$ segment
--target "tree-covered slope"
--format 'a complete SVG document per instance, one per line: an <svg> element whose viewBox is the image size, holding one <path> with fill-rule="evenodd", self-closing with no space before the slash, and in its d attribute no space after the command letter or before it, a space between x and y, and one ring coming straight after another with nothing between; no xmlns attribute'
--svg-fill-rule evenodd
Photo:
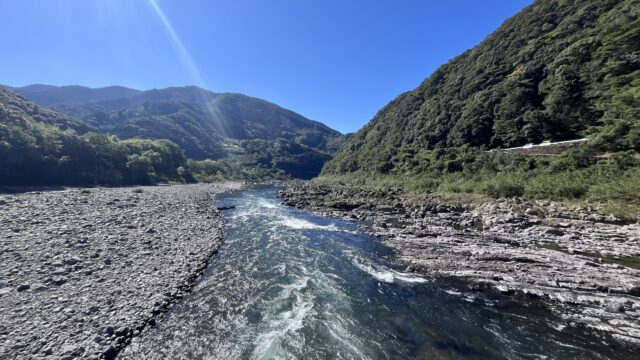
<svg viewBox="0 0 640 360"><path fill-rule="evenodd" d="M224 139L220 134L220 130L213 121L206 121L209 116L205 109L197 104L168 100L144 102L122 110L114 111L110 113L97 112L84 118L84 121L107 133L115 135L122 139L126 139L135 137L151 139L168 139L179 145L184 149L187 156L194 159L215 158L224 157L226 154L223 147Z"/></svg>
<svg viewBox="0 0 640 360"><path fill-rule="evenodd" d="M352 136L335 158L324 166L323 174L335 174L361 171L383 173L398 171L399 167L420 167L424 161L419 157L419 151L467 145L488 148L509 147L550 140L565 140L591 135L604 150L638 149L640 141L640 14L640 3L636 0L539 0L507 21L480 44L440 67L416 89L401 95L379 111L369 124Z"/></svg>
<svg viewBox="0 0 640 360"><path fill-rule="evenodd" d="M273 140L281 139L306 145L321 151L335 152L342 135L320 123L306 119L298 114L262 100L238 94L218 94L208 103L189 102L182 100L160 100L144 101L123 109L109 112L95 112L82 118L86 122L106 132L114 134L121 138L139 137L157 139L168 139L182 146L189 157L194 159L221 158L228 155L224 145L228 140Z"/></svg>
<svg viewBox="0 0 640 360"><path fill-rule="evenodd" d="M0 86L0 103L5 111L12 109L21 113L20 116L24 116L29 118L36 122L56 126L63 130L71 129L79 133L85 133L91 131L95 131L95 129L83 122L66 115L40 106Z"/></svg>
<svg viewBox="0 0 640 360"><path fill-rule="evenodd" d="M187 170L187 161L181 149L173 143L165 140L154 140L132 139L120 141L113 137L93 132L84 132L90 128L67 116L41 107L6 89L0 87L0 185L22 186L27 185L83 185L106 184L111 185L152 183L158 181L184 181L190 179ZM79 134L76 130L83 130L83 135Z"/></svg>
<svg viewBox="0 0 640 360"><path fill-rule="evenodd" d="M144 91L131 90L123 93L122 97L107 97L105 91L112 88L94 89L79 87L49 87L38 85L14 89L26 96L33 96L35 100L56 110L76 117L103 132L116 135L124 139L134 137L154 139L168 139L180 145L189 157L196 159L219 158L226 156L224 144L226 140L272 140L281 139L305 145L320 151L335 152L343 139L341 134L319 122L310 120L294 112L260 99L233 93L216 93L194 86L174 87ZM83 90L82 94L70 92L68 88Z"/></svg>
<svg viewBox="0 0 640 360"><path fill-rule="evenodd" d="M222 164L208 162L202 166L192 161L193 168L201 179L244 178L255 180L274 177L297 177L310 178L316 176L324 164L344 141L345 136L318 122L310 120L296 113L260 99L234 93L214 93L195 86L165 88L141 91L120 87L112 87L96 89L78 86L59 87L44 85L33 85L13 89L55 109L50 113L62 116L58 112L69 114L63 118L85 128L74 128L82 133L92 130L108 135L114 135L119 139L133 139L168 140L180 146L187 157L196 160L214 159Z"/></svg>

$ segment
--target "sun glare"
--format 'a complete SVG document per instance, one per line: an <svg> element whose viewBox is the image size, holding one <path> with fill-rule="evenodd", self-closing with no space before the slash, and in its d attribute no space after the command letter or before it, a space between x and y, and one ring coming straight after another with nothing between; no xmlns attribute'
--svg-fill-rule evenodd
<svg viewBox="0 0 640 360"><path fill-rule="evenodd" d="M193 83L202 88L206 89L207 87L195 63L176 31L158 3L154 0L148 0L148 2L161 21L169 35L172 42L177 51L177 54L193 81ZM222 120L221 122L216 110L204 93L200 95L203 104L211 119L215 121L218 125L217 127L223 136L228 135L228 130Z"/></svg>
<svg viewBox="0 0 640 360"><path fill-rule="evenodd" d="M173 44L174 45L183 64L195 83L199 86L206 88L205 84L201 75L191 56L184 45L171 23L155 0L148 0L148 2L163 24L170 37Z"/></svg>

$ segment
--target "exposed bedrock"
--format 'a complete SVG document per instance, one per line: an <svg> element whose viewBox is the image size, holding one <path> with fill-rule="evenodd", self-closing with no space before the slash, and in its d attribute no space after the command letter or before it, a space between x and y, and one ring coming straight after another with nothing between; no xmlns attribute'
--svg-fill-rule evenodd
<svg viewBox="0 0 640 360"><path fill-rule="evenodd" d="M464 203L436 196L417 197L391 190L374 190L356 187L334 187L309 183L295 183L279 194L285 204L308 209L326 215L348 219L364 221L370 233L379 237L394 250L400 263L408 269L433 276L464 280L468 288L475 290L494 290L517 298L541 300L570 323L577 323L606 332L623 341L640 344L640 224L624 222L614 218L599 215L587 208L568 208L548 202L531 203L518 199Z"/></svg>

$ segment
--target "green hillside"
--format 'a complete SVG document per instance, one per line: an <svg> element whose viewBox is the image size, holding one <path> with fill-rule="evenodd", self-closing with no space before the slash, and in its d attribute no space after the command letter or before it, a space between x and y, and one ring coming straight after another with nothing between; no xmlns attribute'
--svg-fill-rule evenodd
<svg viewBox="0 0 640 360"><path fill-rule="evenodd" d="M599 1L592 0L539 0L508 20L480 44L440 67L417 88L399 96L378 112L371 122L355 134L323 169L324 178L338 177L363 180L377 173L376 179L391 179L400 175L414 179L418 188L491 193L488 178L516 176L507 181L517 185L514 194L548 197L577 198L587 196L592 186L604 179L605 175L594 176L595 167L619 156L595 158L596 154L630 151L621 155L624 169L635 166L634 152L640 149L640 5L634 0ZM586 136L591 138L587 146L556 158L536 158L483 151L488 149L520 146L525 144L581 138ZM550 195L537 181L546 178L548 185L563 188L562 176L589 179L572 185L575 191ZM614 178L624 174L615 172Z"/></svg>
<svg viewBox="0 0 640 360"><path fill-rule="evenodd" d="M168 139L181 146L188 157L195 159L213 158L218 159L226 156L224 144L227 140L285 140L308 146L322 152L334 153L344 139L341 134L319 122L310 120L294 112L260 99L233 93L215 93L195 86L177 87L140 91L119 87L97 89L75 86L56 87L41 85L33 85L13 90L43 105L77 118L103 132L116 135L123 139L135 137L154 139Z"/></svg>
<svg viewBox="0 0 640 360"><path fill-rule="evenodd" d="M64 115L41 107L5 89L0 88L0 185L20 186L29 185L99 185L146 184L161 181L187 181L191 179L187 171L187 161L181 149L175 144L165 140L152 140L134 139L119 141L113 137L92 132L84 132L90 128ZM85 133L79 136L81 130Z"/></svg>
<svg viewBox="0 0 640 360"><path fill-rule="evenodd" d="M145 183L166 180L182 180L216 181L226 179L253 180L297 178L309 179L319 174L324 164L346 137L322 124L263 100L238 94L217 94L194 86L139 91L121 87L94 89L78 86L31 85L23 88L10 88L39 100L57 111L44 108L6 89L0 88L4 106L0 119L4 127L0 139L7 146L3 149L7 154L0 166L1 184L19 185L76 184L112 184ZM156 152L171 151L170 158L179 158L179 164L170 172L149 170L149 177L131 175L127 167L129 152L140 153L149 149L133 149L134 145L147 146L163 145ZM92 157L101 160L117 152L119 157L113 164L90 163ZM47 146L47 138L52 138L59 146ZM165 161L164 156L152 159ZM181 168L179 176L175 171L177 167Z"/></svg>
<svg viewBox="0 0 640 360"><path fill-rule="evenodd" d="M345 147L325 169L325 173L340 173L361 170L384 172L395 168L398 154L405 149L430 149L466 145L491 148L516 146L548 140L565 140L601 132L607 126L619 128L634 127L634 136L628 131L614 144L602 144L606 147L638 148L637 128L640 114L640 6L634 0L616 1L587 0L577 1L542 0L535 3L508 20L482 43L439 68L416 89L401 95L386 106L362 129L353 136Z"/></svg>
<svg viewBox="0 0 640 360"><path fill-rule="evenodd" d="M175 87L142 91L116 86L96 89L79 86L66 86L33 85L10 89L41 104L79 120L72 120L85 127L81 132L92 131L115 136L119 139L132 139L169 140L182 148L187 158L192 159L191 164L199 180L244 179L284 178L288 177L311 178L318 175L323 165L345 140L345 136L319 122L310 120L296 113L264 100L235 93L215 93L195 86ZM207 160L202 164L196 163Z"/></svg>

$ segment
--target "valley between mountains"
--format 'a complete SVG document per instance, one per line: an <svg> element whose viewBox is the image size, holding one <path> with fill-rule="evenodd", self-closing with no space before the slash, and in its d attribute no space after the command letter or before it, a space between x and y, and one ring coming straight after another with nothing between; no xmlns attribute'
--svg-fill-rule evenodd
<svg viewBox="0 0 640 360"><path fill-rule="evenodd" d="M219 93L195 86L139 90L121 86L100 87L37 85L0 87L0 359L227 358L382 359L395 358L492 359L635 359L640 348L640 5L637 0L536 0L507 20L481 42L441 65L416 87L393 98L359 131L349 135L265 100L238 93Z"/></svg>

